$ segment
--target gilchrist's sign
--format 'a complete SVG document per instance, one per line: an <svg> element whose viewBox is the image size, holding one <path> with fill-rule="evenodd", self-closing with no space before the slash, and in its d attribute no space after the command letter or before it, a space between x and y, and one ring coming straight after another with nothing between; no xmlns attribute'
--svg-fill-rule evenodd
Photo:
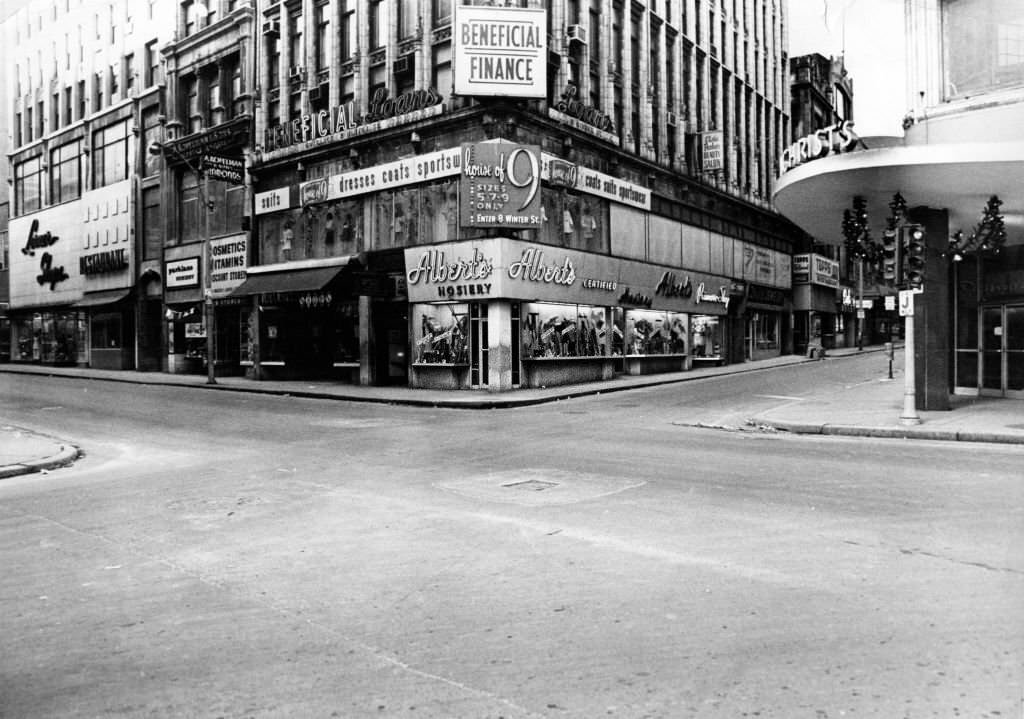
<svg viewBox="0 0 1024 719"><path fill-rule="evenodd" d="M780 175L803 163L824 157L831 153L837 154L854 150L860 139L853 130L853 123L849 121L842 121L832 126L825 128L798 140L783 151L780 166Z"/></svg>
<svg viewBox="0 0 1024 719"><path fill-rule="evenodd" d="M461 221L464 226L499 228L539 228L541 224L541 164L539 147L500 142L483 142L462 145L461 183L460 187Z"/></svg>
<svg viewBox="0 0 1024 719"><path fill-rule="evenodd" d="M546 12L542 9L479 7L457 4L455 8L453 32L454 78L454 92L458 95L545 98L547 94L547 45Z"/></svg>

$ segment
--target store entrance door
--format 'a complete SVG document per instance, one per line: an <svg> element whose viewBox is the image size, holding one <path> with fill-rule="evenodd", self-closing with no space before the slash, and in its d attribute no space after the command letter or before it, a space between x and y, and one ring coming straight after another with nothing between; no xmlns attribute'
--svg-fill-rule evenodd
<svg viewBox="0 0 1024 719"><path fill-rule="evenodd" d="M1000 305L984 307L982 311L982 329L983 327L981 393L985 395L1018 398L1024 398L1024 305Z"/></svg>
<svg viewBox="0 0 1024 719"><path fill-rule="evenodd" d="M388 302L375 303L373 311L377 350L377 375L376 384L381 385L400 385L408 383L408 361L407 356L409 340L407 307L404 303Z"/></svg>

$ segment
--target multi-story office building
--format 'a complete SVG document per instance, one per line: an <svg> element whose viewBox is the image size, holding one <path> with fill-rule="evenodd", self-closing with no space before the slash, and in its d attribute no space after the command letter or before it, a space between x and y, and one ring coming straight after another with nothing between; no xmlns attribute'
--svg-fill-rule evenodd
<svg viewBox="0 0 1024 719"><path fill-rule="evenodd" d="M162 217L164 312L164 370L172 372L193 373L211 369L206 360L211 347L221 372L238 371L240 345L239 306L243 301L226 297L244 280L248 258L251 203L245 167L251 145L255 41L253 4L231 0L214 0L203 3L191 0L178 4L174 39L162 47L166 70L166 86L156 139L146 147L150 156L163 157L162 172L142 181L145 206L158 208Z"/></svg>
<svg viewBox="0 0 1024 719"><path fill-rule="evenodd" d="M247 302L238 310L238 367L259 377L329 376L365 383L407 383L417 387L505 389L607 378L618 372L651 372L776 355L790 347L792 227L768 205L778 158L789 137L785 5L774 0L526 1L467 8L450 0L351 0L263 2L257 11L254 151L249 169L254 192L253 233L246 279L229 297Z"/></svg>
<svg viewBox="0 0 1024 719"><path fill-rule="evenodd" d="M1020 132L1024 115L1024 5L1010 0L907 0L906 5L910 108L904 122L905 136L894 141L849 142L838 135L820 153L800 159L780 179L775 199L783 212L816 237L830 237L856 196L864 201L870 229L876 238L892 225L904 236L904 278L915 285L923 268L923 292L913 298L917 409L948 409L950 392L1024 397L1024 185L1024 145ZM901 212L897 194L907 203Z"/></svg>
<svg viewBox="0 0 1024 719"><path fill-rule="evenodd" d="M14 361L80 364L112 368L159 367L161 287L158 270L162 241L143 205L138 180L155 166L144 157L145 142L159 112L159 85L162 80L159 47L174 26L168 3L121 0L99 3L76 0L33 0L4 21L6 113L10 133L11 199L9 254L11 356Z"/></svg>

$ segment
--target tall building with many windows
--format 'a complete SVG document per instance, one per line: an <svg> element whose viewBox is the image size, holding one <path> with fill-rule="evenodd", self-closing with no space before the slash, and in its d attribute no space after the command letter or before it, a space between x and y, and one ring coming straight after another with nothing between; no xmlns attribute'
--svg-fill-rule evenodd
<svg viewBox="0 0 1024 719"><path fill-rule="evenodd" d="M777 0L529 1L464 5L448 0L300 0L258 3L254 151L249 170L254 191L253 236L247 278L230 296L248 302L239 312L240 369L259 377L323 376L364 383L497 390L608 378L617 372L638 373L685 369L704 362L738 362L781 353L790 347L790 259L794 229L768 205L778 157L789 136L785 10Z"/></svg>
<svg viewBox="0 0 1024 719"><path fill-rule="evenodd" d="M159 46L167 38L174 10L166 3L125 0L99 3L80 0L32 0L4 21L6 103L4 109L10 134L11 214L9 225L11 360L117 368L159 367L159 325L145 307L159 304L161 291L156 270L147 273L138 180L147 165L142 151L143 121L158 105L162 76Z"/></svg>
<svg viewBox="0 0 1024 719"><path fill-rule="evenodd" d="M19 360L228 373L498 391L780 355L792 347L791 255L797 230L769 205L778 158L789 137L785 5L777 0L570 0L464 3L447 0L187 0L177 3L33 2L6 27L22 61L11 69L13 100L12 330ZM38 29L55 18L69 31L64 39Z"/></svg>

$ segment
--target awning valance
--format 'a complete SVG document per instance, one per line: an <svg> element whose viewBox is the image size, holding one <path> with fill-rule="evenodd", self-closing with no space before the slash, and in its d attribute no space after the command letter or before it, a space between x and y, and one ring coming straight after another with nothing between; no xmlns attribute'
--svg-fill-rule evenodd
<svg viewBox="0 0 1024 719"><path fill-rule="evenodd" d="M114 290L109 290L86 293L82 299L72 304L72 307L79 308L95 307L114 304L127 298L131 289L116 289Z"/></svg>
<svg viewBox="0 0 1024 719"><path fill-rule="evenodd" d="M329 266L258 273L250 271L245 281L231 292L230 297L248 296L272 293L314 292L322 290L344 270L347 265L333 265Z"/></svg>

